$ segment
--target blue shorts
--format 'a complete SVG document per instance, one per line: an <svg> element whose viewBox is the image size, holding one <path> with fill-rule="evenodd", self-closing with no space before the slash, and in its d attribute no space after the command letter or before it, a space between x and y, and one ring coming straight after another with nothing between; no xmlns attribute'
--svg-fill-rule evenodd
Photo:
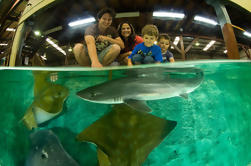
<svg viewBox="0 0 251 166"><path fill-rule="evenodd" d="M132 56L132 63L135 64L135 63L140 64L148 64L155 63L155 61L153 57L151 56L143 56L140 54L136 54Z"/></svg>

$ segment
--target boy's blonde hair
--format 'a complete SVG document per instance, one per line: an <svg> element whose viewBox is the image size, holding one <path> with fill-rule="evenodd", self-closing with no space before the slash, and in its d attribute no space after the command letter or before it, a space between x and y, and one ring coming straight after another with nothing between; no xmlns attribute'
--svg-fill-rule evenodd
<svg viewBox="0 0 251 166"><path fill-rule="evenodd" d="M162 38L170 41L170 37L167 35L169 34L163 33L159 35L158 41L160 41L161 38L162 40Z"/></svg>
<svg viewBox="0 0 251 166"><path fill-rule="evenodd" d="M157 39L159 35L159 32L157 26L156 26L152 24L147 24L149 25L145 25L142 29L142 36L146 35L155 36Z"/></svg>

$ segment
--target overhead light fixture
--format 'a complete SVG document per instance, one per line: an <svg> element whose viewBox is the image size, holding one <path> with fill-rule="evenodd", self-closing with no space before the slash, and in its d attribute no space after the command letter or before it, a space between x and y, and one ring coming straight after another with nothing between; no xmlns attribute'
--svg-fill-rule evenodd
<svg viewBox="0 0 251 166"><path fill-rule="evenodd" d="M179 43L180 37L177 36L174 41L173 44L176 45Z"/></svg>
<svg viewBox="0 0 251 166"><path fill-rule="evenodd" d="M34 34L37 36L41 36L41 32L39 31L34 31Z"/></svg>
<svg viewBox="0 0 251 166"><path fill-rule="evenodd" d="M250 33L246 31L243 33L243 34L248 37L251 37L251 33Z"/></svg>
<svg viewBox="0 0 251 166"><path fill-rule="evenodd" d="M68 51L71 52L73 51L72 48L69 48Z"/></svg>
<svg viewBox="0 0 251 166"><path fill-rule="evenodd" d="M212 45L214 45L215 42L217 42L213 40L208 43L210 44L206 44L208 45L203 49L203 51L207 51Z"/></svg>
<svg viewBox="0 0 251 166"><path fill-rule="evenodd" d="M171 49L174 49L173 45L172 47L171 45Z"/></svg>
<svg viewBox="0 0 251 166"><path fill-rule="evenodd" d="M90 18L83 19L76 21L70 22L68 25L71 27L82 25L87 24L93 22L95 22L96 21L94 17L90 17Z"/></svg>
<svg viewBox="0 0 251 166"><path fill-rule="evenodd" d="M138 12L124 12L122 13L117 13L115 17L116 18L120 18L133 17L139 17L140 13Z"/></svg>
<svg viewBox="0 0 251 166"><path fill-rule="evenodd" d="M201 44L198 42L196 42L195 45L198 46Z"/></svg>
<svg viewBox="0 0 251 166"><path fill-rule="evenodd" d="M224 50L224 54L228 53L227 52L227 50Z"/></svg>
<svg viewBox="0 0 251 166"><path fill-rule="evenodd" d="M194 18L195 21L201 22L213 25L217 25L218 23L215 21L214 20L203 17L196 15Z"/></svg>
<svg viewBox="0 0 251 166"><path fill-rule="evenodd" d="M7 28L6 31L15 32L16 30L17 29L11 28Z"/></svg>
<svg viewBox="0 0 251 166"><path fill-rule="evenodd" d="M46 54L42 55L44 56L41 56L42 59L46 61L47 59Z"/></svg>
<svg viewBox="0 0 251 166"><path fill-rule="evenodd" d="M176 18L183 19L185 16L185 14L183 13L170 12L158 11L159 12L155 11L157 12L153 12L153 16L156 17L163 17Z"/></svg>
<svg viewBox="0 0 251 166"><path fill-rule="evenodd" d="M66 52L56 44L50 39L48 38L46 38L46 41L59 51L65 55L66 55Z"/></svg>
<svg viewBox="0 0 251 166"><path fill-rule="evenodd" d="M8 44L6 43L0 43L0 46L8 46Z"/></svg>

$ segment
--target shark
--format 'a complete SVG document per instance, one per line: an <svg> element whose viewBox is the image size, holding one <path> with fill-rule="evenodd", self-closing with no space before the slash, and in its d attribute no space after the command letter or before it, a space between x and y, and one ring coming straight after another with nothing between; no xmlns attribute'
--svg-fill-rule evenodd
<svg viewBox="0 0 251 166"><path fill-rule="evenodd" d="M135 71L133 70L128 72L127 76L112 80L96 85L87 88L79 91L77 95L83 99L90 102L106 104L119 104L123 103L127 104L133 108L149 112L152 110L146 105L146 101L152 100L156 100L180 96L187 99L189 93L193 92L197 88L199 87L203 80L204 74L202 70L198 68L193 67L181 68L166 68L160 67L158 68L142 69Z"/></svg>
<svg viewBox="0 0 251 166"><path fill-rule="evenodd" d="M59 115L62 112L63 108L64 101L65 101L69 94L69 90L65 87L58 84L50 83L47 79L51 72L45 71L33 71L34 81L34 99L32 103L28 108L23 117L22 120L26 127L30 130L34 128L35 128L39 127L37 126L48 121Z"/></svg>
<svg viewBox="0 0 251 166"><path fill-rule="evenodd" d="M40 130L33 132L30 136L31 144L31 148L29 153L26 159L25 166L79 166L79 165L64 149L60 141L56 135L50 130Z"/></svg>
<svg viewBox="0 0 251 166"><path fill-rule="evenodd" d="M76 139L81 142L89 142L93 143L97 145L97 154L99 166L140 166L144 163L151 151L155 148L176 128L177 122L172 120L163 119L143 111L139 111L132 108L125 104L117 104L112 107L111 111L103 116L81 132L77 135Z"/></svg>

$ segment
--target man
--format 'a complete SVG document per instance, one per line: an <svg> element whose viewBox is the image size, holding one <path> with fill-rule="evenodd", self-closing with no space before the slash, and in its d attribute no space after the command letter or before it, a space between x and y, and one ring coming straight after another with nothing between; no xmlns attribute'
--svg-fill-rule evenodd
<svg viewBox="0 0 251 166"><path fill-rule="evenodd" d="M94 24L88 27L85 31L85 38L84 36L85 41L83 45L79 43L74 46L73 51L74 55L76 59L79 64L84 66L99 67L107 66L111 64L116 58L119 54L120 50L124 48L124 44L118 33L115 28L111 26L113 18L115 17L115 13L113 9L107 8L103 8L105 9L100 10L97 15L98 20L98 24Z"/></svg>

